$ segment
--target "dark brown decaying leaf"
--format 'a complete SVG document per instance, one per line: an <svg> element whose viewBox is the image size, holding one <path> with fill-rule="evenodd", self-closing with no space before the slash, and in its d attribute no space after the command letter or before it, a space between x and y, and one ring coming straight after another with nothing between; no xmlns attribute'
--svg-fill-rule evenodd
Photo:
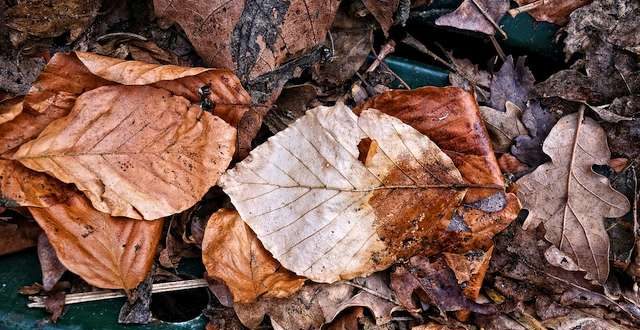
<svg viewBox="0 0 640 330"><path fill-rule="evenodd" d="M509 56L503 64L499 71L495 73L491 81L490 91L491 89L490 103L491 107L500 111L506 111L505 104L508 100L512 102L521 109L525 109L527 101L529 98L529 92L533 87L535 79L532 73L525 65L526 57L519 57L514 64L513 56Z"/></svg>
<svg viewBox="0 0 640 330"><path fill-rule="evenodd" d="M236 211L226 209L222 209L212 215L207 224L202 246L202 257L208 276L224 282L231 292L235 303L251 303L263 295L266 297L285 298L293 294L300 289L305 282L305 278L297 276L284 268L266 251L251 229L247 226Z"/></svg>
<svg viewBox="0 0 640 330"><path fill-rule="evenodd" d="M44 304L46 311L50 313L50 320L55 324L60 317L64 311L65 301L65 297L66 295L64 291L58 291L47 296L44 300Z"/></svg>
<svg viewBox="0 0 640 330"><path fill-rule="evenodd" d="M472 0L464 0L460 6L453 12L439 17L436 21L436 25L454 27L460 29L480 32L485 34L492 35L496 32L495 28L476 6ZM505 0L475 0L489 15L493 19L496 24L509 8L509 1Z"/></svg>
<svg viewBox="0 0 640 330"><path fill-rule="evenodd" d="M155 0L154 5L156 16L177 23L181 26L204 61L211 66L233 69L244 82L272 71L293 58L323 42L338 8L339 1L301 0L286 1L278 0L259 1L255 0L235 1L219 1L193 0L179 3L169 0Z"/></svg>
<svg viewBox="0 0 640 330"><path fill-rule="evenodd" d="M409 91L396 90L387 92L368 100L353 110L357 113L368 108L378 109L389 115L397 117L434 141L453 161L465 180L470 183L493 184L502 185L502 178L488 134L482 122L476 101L473 95L460 88L446 87L447 88L425 87ZM465 196L465 202L472 203L494 194L496 190L478 189L470 189Z"/></svg>
<svg viewBox="0 0 640 330"><path fill-rule="evenodd" d="M147 221L139 221L123 218L115 218L95 210L87 199L79 193L74 193L64 202L45 208L29 207L30 212L45 231L59 259L65 267L77 274L90 284L102 288L120 288L129 290L134 288L145 279L151 268L162 229L163 220Z"/></svg>
<svg viewBox="0 0 640 330"><path fill-rule="evenodd" d="M418 256L414 256L409 261L408 265L397 267L392 274L391 279L391 286L402 305L409 310L414 311L420 309L415 304L412 297L415 293L423 302L436 306L441 314L450 311L456 311L467 309L477 313L488 314L495 312L495 307L491 305L481 305L467 299L458 285L454 274L444 261L440 259L432 263L426 257Z"/></svg>
<svg viewBox="0 0 640 330"><path fill-rule="evenodd" d="M39 57L27 58L21 58L19 62L12 56L9 56L5 54L0 54L0 91L6 91L18 95L22 95L26 94L34 81L45 65L45 60Z"/></svg>
<svg viewBox="0 0 640 330"><path fill-rule="evenodd" d="M24 0L7 10L7 25L10 29L11 35L11 40L14 46L18 46L29 37L42 38L46 38L57 37L68 31L70 32L69 41L75 40L93 20L97 15L101 5L101 0L77 0L49 2L44 2L36 0Z"/></svg>
<svg viewBox="0 0 640 330"><path fill-rule="evenodd" d="M547 161L548 157L542 150L543 143L549 133L559 118L555 113L552 113L542 108L539 102L532 100L527 105L522 117L522 121L528 132L528 135L522 135L515 138L514 143L511 149L511 153L522 162L530 166L537 166Z"/></svg>
<svg viewBox="0 0 640 330"><path fill-rule="evenodd" d="M544 2L528 12L531 15L538 21L545 21L557 24L558 25L564 25L568 22L570 14L575 10L592 2L594 0L545 0ZM539 0L515 0L520 6L528 4L535 3Z"/></svg>
<svg viewBox="0 0 640 330"><path fill-rule="evenodd" d="M39 226L33 221L21 219L10 219L8 220L0 219L0 256L20 251L37 245L38 237L42 232Z"/></svg>
<svg viewBox="0 0 640 330"><path fill-rule="evenodd" d="M283 130L297 119L303 116L306 110L319 105L316 98L321 91L319 87L311 84L304 84L300 85L287 86L283 89L275 103L273 108L267 113L264 119L264 124L268 127L270 132L274 134Z"/></svg>
<svg viewBox="0 0 640 330"><path fill-rule="evenodd" d="M123 324L148 324L152 319L152 314L150 309L152 294L153 277L150 271L145 280L140 283L135 289L129 292L127 300L121 308L118 317L118 323Z"/></svg>
<svg viewBox="0 0 640 330"><path fill-rule="evenodd" d="M578 113L565 116L553 128L544 143L543 150L553 161L539 166L534 172L525 176L518 181L519 188L518 193L523 202L523 207L530 211L524 228L535 228L542 223L546 231L545 238L575 261L579 267L587 271L591 278L601 283L605 282L609 274L609 242L603 222L604 217L621 217L629 210L629 202L625 196L610 187L606 179L594 173L590 167L595 164L606 165L610 157L604 130L597 125L592 119L584 117L584 113L582 109Z"/></svg>
<svg viewBox="0 0 640 330"><path fill-rule="evenodd" d="M396 11L401 0L363 0L363 3L380 25L385 35L388 35L389 30L393 24Z"/></svg>
<svg viewBox="0 0 640 330"><path fill-rule="evenodd" d="M41 233L38 238L37 251L39 261L42 273L42 283L44 291L51 291L67 270L65 266L58 259L55 251L49 241L45 233Z"/></svg>

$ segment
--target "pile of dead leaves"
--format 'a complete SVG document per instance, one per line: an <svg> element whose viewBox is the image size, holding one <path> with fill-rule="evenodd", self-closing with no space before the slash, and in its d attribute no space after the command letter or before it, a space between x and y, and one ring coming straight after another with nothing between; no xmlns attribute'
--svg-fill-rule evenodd
<svg viewBox="0 0 640 330"><path fill-rule="evenodd" d="M276 329L517 329L632 328L640 325L640 300L636 281L640 273L637 172L640 131L640 4L633 1L517 1L520 6L510 10L510 1L464 0L456 10L439 13L433 25L475 32L493 40L501 65L496 71L444 52L444 60L402 29L410 17L431 11L427 1L332 0L252 1L151 1L137 8L132 3L71 0L55 5L23 0L11 5L0 0L0 40L10 45L0 59L6 77L0 83L0 255L37 246L43 283L23 288L22 293L41 296L54 321L63 315L66 294L97 288L123 290L129 299L118 316L121 323L148 323L154 318L149 309L153 283L182 281L176 270L183 258L200 257L212 297L206 312L209 329L257 328L266 325ZM505 56L493 35L504 34L498 23L503 16L527 11L536 19L566 26L559 32L569 66L537 82L523 57ZM406 85L382 60L402 42L447 64L452 86L393 89L396 80ZM28 56L21 65L13 59Z"/></svg>

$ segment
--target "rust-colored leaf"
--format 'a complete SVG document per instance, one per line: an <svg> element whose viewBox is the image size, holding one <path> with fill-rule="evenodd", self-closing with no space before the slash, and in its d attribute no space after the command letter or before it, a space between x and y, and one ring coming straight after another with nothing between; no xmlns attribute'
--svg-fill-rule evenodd
<svg viewBox="0 0 640 330"><path fill-rule="evenodd" d="M389 30L394 22L394 17L399 4L401 0L362 0L363 3L380 25L385 35L388 35Z"/></svg>
<svg viewBox="0 0 640 330"><path fill-rule="evenodd" d="M236 303L252 303L260 296L284 298L294 293L301 288L304 283L305 279L297 276L284 268L266 251L255 235L235 210L222 209L211 216L207 225L202 246L202 256L208 275L225 283L230 290Z"/></svg>
<svg viewBox="0 0 640 330"><path fill-rule="evenodd" d="M34 222L30 220L18 219L10 219L8 220L0 219L0 256L16 252L36 246L39 234L42 232L39 226Z"/></svg>
<svg viewBox="0 0 640 330"><path fill-rule="evenodd" d="M22 104L22 97L18 97L10 99L4 100L0 100L0 125L4 123L12 120L21 113L23 109Z"/></svg>
<svg viewBox="0 0 640 330"><path fill-rule="evenodd" d="M409 91L397 90L386 92L369 100L356 108L354 112L359 113L366 108L373 108L400 119L434 141L453 161L465 180L470 183L502 185L502 177L487 131L482 122L476 101L473 95L460 88L449 87L445 88L425 87ZM470 189L465 196L465 202L471 203L487 197L495 192L495 190L481 189Z"/></svg>
<svg viewBox="0 0 640 330"><path fill-rule="evenodd" d="M527 12L538 21L545 21L559 25L564 25L568 22L570 14L575 10L592 2L594 0L547 0L543 1L535 0L515 0L520 6L531 4L535 6L535 7Z"/></svg>
<svg viewBox="0 0 640 330"><path fill-rule="evenodd" d="M509 8L509 1L505 0L464 0L456 10L440 17L436 21L436 25L449 26L460 29L474 31L492 35L496 32L495 28L478 7L478 5L497 23Z"/></svg>
<svg viewBox="0 0 640 330"><path fill-rule="evenodd" d="M129 290L135 288L147 275L151 268L161 234L163 220L141 221L124 218L116 218L95 210L87 199L79 193L74 193L64 202L45 208L29 207L29 211L44 230L59 259L65 267L82 278L90 284L100 288L121 289Z"/></svg>
<svg viewBox="0 0 640 330"><path fill-rule="evenodd" d="M37 139L23 145L12 157L31 169L49 173L64 182L73 183L87 195L96 209L117 216L151 220L180 212L192 206L214 185L231 160L235 144L235 130L219 118L201 110L183 97L172 95L169 91L149 86L105 86L85 93L77 98L73 110L65 117L50 124Z"/></svg>
<svg viewBox="0 0 640 330"><path fill-rule="evenodd" d="M64 184L52 178L46 174L33 171L27 168L18 162L13 160L6 160L0 159L0 199L6 204L10 206L23 206L46 207L63 201L67 198L66 194L68 189Z"/></svg>
<svg viewBox="0 0 640 330"><path fill-rule="evenodd" d="M257 77L264 73L270 72L286 62L323 42L332 22L340 1L336 0L294 0L290 1L276 0L213 1L203 0L193 0L178 2L171 0L154 0L155 13L159 17L179 24L186 33L194 47L208 65L233 69L240 78L244 81Z"/></svg>
<svg viewBox="0 0 640 330"><path fill-rule="evenodd" d="M224 175L219 182L243 218L252 228L267 250L288 269L318 282L330 282L366 275L386 268L399 258L411 256L431 243L440 246L437 238L445 232L454 208L460 204L465 192L462 178L449 157L424 135L397 119L373 109L363 110L358 118L342 103L332 107L318 107L308 111L305 116L252 151L250 156Z"/></svg>

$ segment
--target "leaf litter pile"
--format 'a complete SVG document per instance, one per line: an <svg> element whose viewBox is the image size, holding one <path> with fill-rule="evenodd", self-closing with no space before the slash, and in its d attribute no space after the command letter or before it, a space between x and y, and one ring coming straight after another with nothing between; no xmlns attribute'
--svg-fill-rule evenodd
<svg viewBox="0 0 640 330"><path fill-rule="evenodd" d="M640 2L633 0L463 0L448 8L431 1L387 0L140 1L60 0L0 0L0 256L36 247L42 273L41 283L24 283L19 292L30 297L30 307L44 307L50 314L49 322L65 322L65 314L87 301L126 296L126 302L112 323L153 324L198 299L192 289L206 286L208 298L195 312L207 317L206 329L632 329L640 327L640 254L637 171L640 155ZM559 27L552 42L557 53L532 55L504 44L511 37L501 24L506 17L526 15L533 24ZM448 87L408 85L420 72L401 73L386 61L398 54L448 69ZM203 270L194 275L182 270L182 264L195 262ZM428 16L428 25L415 24Z"/></svg>

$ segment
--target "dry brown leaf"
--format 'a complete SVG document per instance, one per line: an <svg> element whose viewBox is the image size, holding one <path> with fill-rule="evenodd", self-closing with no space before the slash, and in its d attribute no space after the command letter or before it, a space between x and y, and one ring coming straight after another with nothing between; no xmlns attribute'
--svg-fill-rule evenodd
<svg viewBox="0 0 640 330"><path fill-rule="evenodd" d="M542 1L536 0L514 0L521 6L534 3L540 3L533 9L528 11L529 14L539 21L545 21L560 25L564 25L568 22L570 13L577 9L592 2L594 0L546 0Z"/></svg>
<svg viewBox="0 0 640 330"><path fill-rule="evenodd" d="M361 276L386 268L400 257L409 257L424 247L423 243L440 235L444 232L454 209L461 201L465 193L462 177L449 157L445 154L428 138L399 120L372 109L363 110L358 118L342 103L332 107L318 107L308 111L305 116L252 151L250 156L224 175L219 182L243 218L255 232L263 244L284 267L318 282L329 282Z"/></svg>
<svg viewBox="0 0 640 330"><path fill-rule="evenodd" d="M522 116L522 111L518 106L508 100L506 103L506 112L501 112L489 107L482 106L479 108L483 118L494 138L493 145L496 152L508 152L514 138L521 135L527 135L528 132L520 119Z"/></svg>
<svg viewBox="0 0 640 330"><path fill-rule="evenodd" d="M115 218L94 209L89 201L79 193L70 195L66 202L43 208L29 207L30 212L44 230L60 261L72 272L80 276L91 285L102 288L131 290L145 279L151 268L162 231L163 220L141 221L124 218Z"/></svg>
<svg viewBox="0 0 640 330"><path fill-rule="evenodd" d="M60 262L56 254L45 233L41 233L38 238L37 248L37 252L42 274L42 288L46 291L51 291L67 270L65 266Z"/></svg>
<svg viewBox="0 0 640 330"><path fill-rule="evenodd" d="M595 164L604 165L608 163L610 154L604 130L592 119L584 117L584 113L581 109L578 113L565 116L553 127L543 146L544 152L550 156L552 161L539 166L535 171L518 180L519 189L518 193L523 202L523 207L530 211L523 228L534 228L543 223L546 231L545 238L570 257L594 279L601 283L606 282L609 272L609 241L604 225L604 217L621 217L629 210L629 202L625 196L611 188L607 179L593 172L591 166Z"/></svg>
<svg viewBox="0 0 640 330"><path fill-rule="evenodd" d="M35 0L20 0L17 5L12 7L7 10L7 25L10 29L11 35L11 40L14 46L20 45L27 37L46 38L57 37L68 31L70 32L69 41L75 40L89 25L97 15L101 5L101 0L77 0L46 2Z"/></svg>
<svg viewBox="0 0 640 330"><path fill-rule="evenodd" d="M19 219L1 220L0 218L0 256L16 252L36 246L39 234L43 232L36 223L30 220Z"/></svg>
<svg viewBox="0 0 640 330"><path fill-rule="evenodd" d="M154 0L155 13L159 17L179 24L185 32L201 57L211 66L233 69L242 80L246 81L272 71L289 60L322 43L332 22L340 1L336 0L294 0L290 1L268 0L223 1L193 0L178 2L171 0Z"/></svg>
<svg viewBox="0 0 640 330"><path fill-rule="evenodd" d="M204 239L202 245L202 259L209 276L224 282L231 292L235 303L251 303L261 296L279 298L285 298L299 290L304 283L305 278L299 277L285 269L266 251L255 235L235 210L222 209L212 215L207 224Z"/></svg>
<svg viewBox="0 0 640 330"><path fill-rule="evenodd" d="M363 0L362 2L369 11L378 22L382 28L383 31L387 36L390 29L394 22L394 16L400 2L400 0Z"/></svg>
<svg viewBox="0 0 640 330"><path fill-rule="evenodd" d="M25 167L17 161L0 159L0 201L11 206L23 206L46 207L66 200L68 189L64 184L53 179L46 174L33 171Z"/></svg>
<svg viewBox="0 0 640 330"><path fill-rule="evenodd" d="M27 142L12 157L33 170L50 173L61 181L74 184L87 195L97 210L117 216L125 216L130 218L152 220L183 211L195 204L216 182L219 176L230 163L235 144L235 130L219 118L201 110L182 97L172 95L169 91L148 86L105 86L85 93L78 97L69 115L50 124L37 139Z"/></svg>
<svg viewBox="0 0 640 330"><path fill-rule="evenodd" d="M495 28L476 6L472 0L464 0L456 10L440 17L436 21L436 25L445 26L449 26L465 30L475 31L491 35L495 34ZM509 1L505 0L475 0L489 15L493 19L496 24L509 8Z"/></svg>
<svg viewBox="0 0 640 330"><path fill-rule="evenodd" d="M372 98L353 110L356 114L364 109L371 108L378 109L386 114L397 117L434 141L453 161L465 180L470 183L503 185L503 179L492 148L489 136L483 124L474 96L460 88L448 87L444 88L432 87L423 87L411 91L393 90ZM470 189L465 196L465 202L472 203L493 195L496 190L486 189Z"/></svg>
<svg viewBox="0 0 640 330"><path fill-rule="evenodd" d="M22 97L18 97L10 99L4 100L0 100L0 126L4 123L12 120L21 113L23 109L22 102Z"/></svg>

